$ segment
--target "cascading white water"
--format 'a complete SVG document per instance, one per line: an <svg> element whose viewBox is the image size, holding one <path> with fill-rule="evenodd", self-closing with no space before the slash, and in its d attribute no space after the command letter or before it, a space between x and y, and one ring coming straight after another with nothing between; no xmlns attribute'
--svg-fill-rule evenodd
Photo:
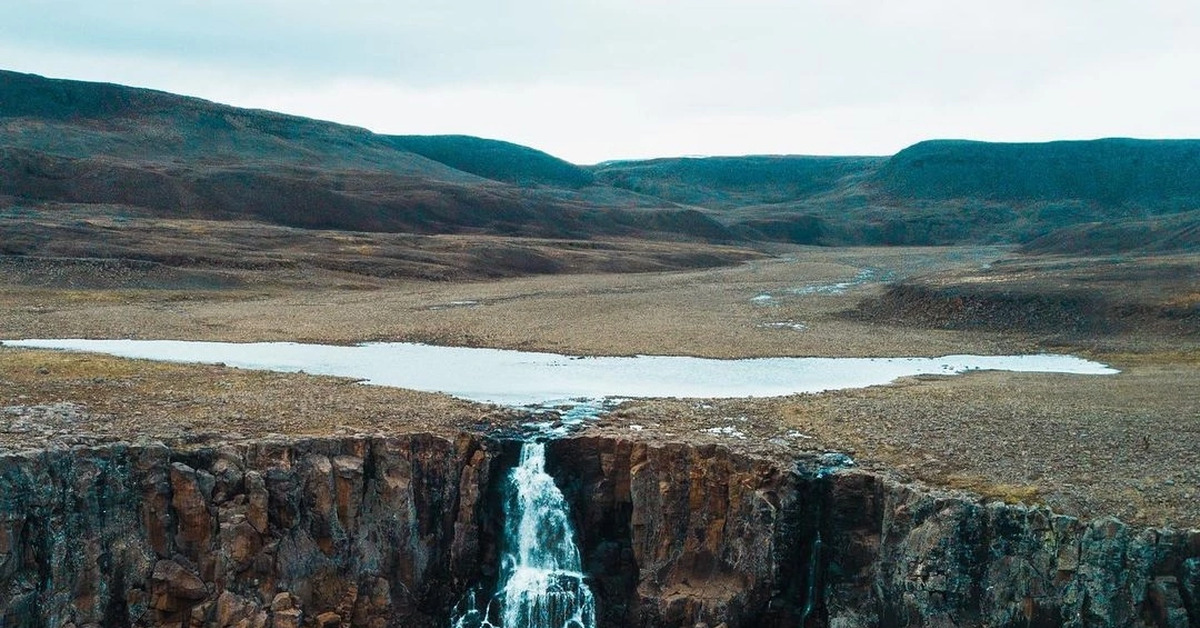
<svg viewBox="0 0 1200 628"><path fill-rule="evenodd" d="M506 488L504 552L500 579L495 593L484 607L477 607L473 593L465 600L452 624L453 628L595 628L595 606L592 592L586 584L564 496L545 469L545 443L529 442L522 446L519 464L510 472Z"/></svg>

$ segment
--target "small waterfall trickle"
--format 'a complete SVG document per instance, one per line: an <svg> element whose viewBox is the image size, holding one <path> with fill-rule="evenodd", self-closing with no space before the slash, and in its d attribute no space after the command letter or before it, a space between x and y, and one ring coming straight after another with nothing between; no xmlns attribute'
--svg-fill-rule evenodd
<svg viewBox="0 0 1200 628"><path fill-rule="evenodd" d="M495 592L483 606L478 605L473 592L459 604L451 628L595 628L595 600L584 579L581 562L564 496L545 469L545 443L527 442L522 446L519 464L511 470L506 487L504 546L500 578Z"/></svg>

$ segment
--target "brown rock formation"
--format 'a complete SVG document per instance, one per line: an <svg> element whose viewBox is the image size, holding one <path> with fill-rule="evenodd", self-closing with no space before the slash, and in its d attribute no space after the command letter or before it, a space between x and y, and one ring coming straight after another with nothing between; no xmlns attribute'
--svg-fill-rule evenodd
<svg viewBox="0 0 1200 628"><path fill-rule="evenodd" d="M574 438L554 444L551 464L575 506L586 570L595 575L607 625L691 627L698 624L738 626L1068 626L1091 627L1148 626L1183 628L1200 626L1200 531L1136 530L1110 518L1087 523L1040 508L980 502L970 496L907 486L870 473L830 469L821 458L798 460L792 468L711 446L635 443L596 438Z"/></svg>
<svg viewBox="0 0 1200 628"><path fill-rule="evenodd" d="M982 503L968 494L933 491L838 466L836 455L778 462L717 447L578 436L551 444L548 464L574 507L582 556L597 596L602 626L831 626L1039 626L1196 628L1200 623L1200 531L1135 530L1110 518L1087 523L1032 507ZM495 576L499 523L498 478L516 448L481 436L463 435L452 441L423 434L396 437L262 441L180 452L158 445L43 450L0 456L0 626L210 627L229 628L444 626L452 606L471 586Z"/></svg>
<svg viewBox="0 0 1200 628"><path fill-rule="evenodd" d="M437 626L452 594L477 578L489 532L480 530L488 487L498 458L494 445L468 435L453 441L415 434L393 439L269 441L197 451L173 451L153 445L31 452L0 457L0 627L100 626L281 628L285 626Z"/></svg>

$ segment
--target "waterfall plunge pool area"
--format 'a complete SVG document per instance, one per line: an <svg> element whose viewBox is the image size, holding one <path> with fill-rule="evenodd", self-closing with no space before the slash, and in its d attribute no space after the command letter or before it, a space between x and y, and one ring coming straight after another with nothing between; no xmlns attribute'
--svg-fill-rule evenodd
<svg viewBox="0 0 1200 628"><path fill-rule="evenodd" d="M238 368L348 377L370 384L444 393L467 400L513 407L546 408L564 406L599 408L612 399L662 397L701 398L771 397L882 385L906 376L959 374L979 370L1107 375L1120 372L1103 364L1068 355L1042 354L997 356L951 355L940 357L887 357L865 358L789 357L730 359L644 355L628 357L579 356L497 349L440 346L412 343L367 343L349 346L278 342L242 343L166 340L27 339L1 341L4 346L100 353L120 357L187 363L218 363Z"/></svg>

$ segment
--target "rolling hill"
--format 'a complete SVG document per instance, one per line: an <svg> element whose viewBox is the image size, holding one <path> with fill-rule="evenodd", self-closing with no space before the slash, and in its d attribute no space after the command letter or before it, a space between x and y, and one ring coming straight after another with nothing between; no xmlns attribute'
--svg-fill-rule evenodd
<svg viewBox="0 0 1200 628"><path fill-rule="evenodd" d="M968 242L1028 242L1068 226L1098 222L1119 224L1200 209L1200 140L1103 140L1015 144L946 140L921 142L890 157L757 156L726 158L688 158L605 163L594 167L599 179L615 186L681 203L706 207L741 237L819 244L948 244Z"/></svg>
<svg viewBox="0 0 1200 628"><path fill-rule="evenodd" d="M572 187L547 187L533 182L564 177L519 174L558 160L523 147L471 138L468 152L439 150L436 141L378 135L359 128L256 110L240 109L151 90L0 72L0 194L23 201L126 206L164 217L255 220L292 227L416 233L480 233L543 237L640 236L653 232L691 239L728 239L722 226L696 211L614 188L587 189L585 172L571 180ZM426 157L420 151L438 155L450 164Z"/></svg>
<svg viewBox="0 0 1200 628"><path fill-rule="evenodd" d="M1200 209L1200 141L1105 140L1015 144L941 140L922 142L889 157L762 156L652 159L578 166L524 145L466 136L381 135L359 128L259 110L242 109L152 90L0 71L0 207L57 203L75 206L118 207L155 217L255 221L289 227L425 234L476 234L552 238L622 237L732 242L777 241L824 245L876 244L1031 243L1054 234L1067 240L1093 222L1120 233L1126 223L1144 233L1144 222ZM1194 238L1180 237L1178 248L1195 250Z"/></svg>
<svg viewBox="0 0 1200 628"><path fill-rule="evenodd" d="M902 199L942 200L971 199L1011 203L1058 202L1071 201L1106 207L1137 207L1154 211L1195 208L1200 198L1200 140L1139 140L1114 138L1089 141L1060 141L1044 143L991 143L967 141L927 141L908 147L885 162L874 178L881 192Z"/></svg>

